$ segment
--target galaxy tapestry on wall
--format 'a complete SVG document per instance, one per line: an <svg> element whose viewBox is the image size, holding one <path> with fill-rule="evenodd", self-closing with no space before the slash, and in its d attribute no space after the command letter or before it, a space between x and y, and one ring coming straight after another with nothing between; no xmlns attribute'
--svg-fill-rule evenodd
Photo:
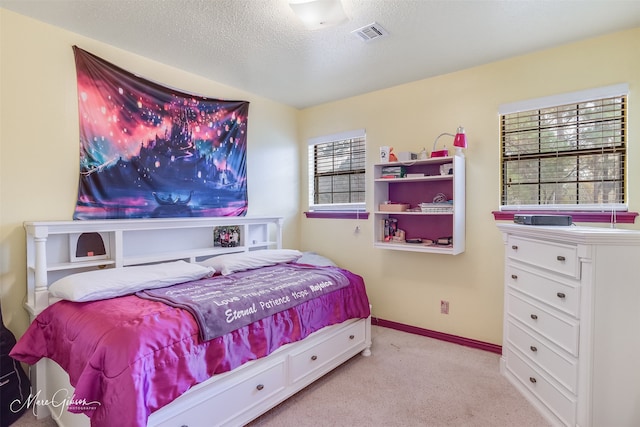
<svg viewBox="0 0 640 427"><path fill-rule="evenodd" d="M243 216L247 211L246 160L246 135L249 103L245 101L225 101L181 92L143 79L74 46L77 78L80 130L80 174L78 196L74 219L111 219L122 218Z"/></svg>

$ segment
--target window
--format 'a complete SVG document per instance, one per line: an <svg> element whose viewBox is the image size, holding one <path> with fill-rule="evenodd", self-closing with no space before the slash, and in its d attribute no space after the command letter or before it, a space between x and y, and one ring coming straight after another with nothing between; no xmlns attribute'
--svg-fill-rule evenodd
<svg viewBox="0 0 640 427"><path fill-rule="evenodd" d="M501 209L508 210L536 209L573 210L626 210L626 192L625 188L627 95L628 90L625 84L605 88L514 104L508 107L501 107L500 121L501 129ZM535 108L524 108L528 104Z"/></svg>
<svg viewBox="0 0 640 427"><path fill-rule="evenodd" d="M309 141L309 200L310 210L317 211L359 211L365 208L365 186L366 145L364 129L316 138Z"/></svg>

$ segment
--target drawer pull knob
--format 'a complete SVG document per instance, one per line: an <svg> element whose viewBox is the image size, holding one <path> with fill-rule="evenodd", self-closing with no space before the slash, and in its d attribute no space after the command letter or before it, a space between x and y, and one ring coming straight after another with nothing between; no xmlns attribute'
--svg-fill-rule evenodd
<svg viewBox="0 0 640 427"><path fill-rule="evenodd" d="M564 256L558 255L557 258L558 261L563 262L567 259Z"/></svg>
<svg viewBox="0 0 640 427"><path fill-rule="evenodd" d="M566 297L565 293L559 292L557 294L558 299L559 298L564 299Z"/></svg>
<svg viewBox="0 0 640 427"><path fill-rule="evenodd" d="M519 277L515 274L512 274L511 277L513 280L517 280L518 278Z"/></svg>
<svg viewBox="0 0 640 427"><path fill-rule="evenodd" d="M533 346L530 346L530 350L533 352L537 352L537 347Z"/></svg>
<svg viewBox="0 0 640 427"><path fill-rule="evenodd" d="M312 362L313 361L317 360L318 356L316 355L312 355L311 358Z"/></svg>
<svg viewBox="0 0 640 427"><path fill-rule="evenodd" d="M352 340L355 338L355 334L354 336L353 334L349 336L349 339Z"/></svg>
<svg viewBox="0 0 640 427"><path fill-rule="evenodd" d="M257 390L260 391L264 389L264 385L262 384L258 384L256 387Z"/></svg>
<svg viewBox="0 0 640 427"><path fill-rule="evenodd" d="M512 250L518 250L518 246L516 245L512 245Z"/></svg>
<svg viewBox="0 0 640 427"><path fill-rule="evenodd" d="M536 378L532 377L529 378L530 382L535 384L537 382Z"/></svg>
<svg viewBox="0 0 640 427"><path fill-rule="evenodd" d="M530 315L531 319L536 320L538 319L538 316L536 314L532 314Z"/></svg>

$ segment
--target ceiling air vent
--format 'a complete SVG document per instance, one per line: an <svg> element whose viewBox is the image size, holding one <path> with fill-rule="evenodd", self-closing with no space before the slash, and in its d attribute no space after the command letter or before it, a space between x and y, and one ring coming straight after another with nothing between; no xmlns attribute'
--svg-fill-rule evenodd
<svg viewBox="0 0 640 427"><path fill-rule="evenodd" d="M388 32L379 24L376 22L365 26L355 30L351 32L363 41L367 42L384 37L388 36Z"/></svg>

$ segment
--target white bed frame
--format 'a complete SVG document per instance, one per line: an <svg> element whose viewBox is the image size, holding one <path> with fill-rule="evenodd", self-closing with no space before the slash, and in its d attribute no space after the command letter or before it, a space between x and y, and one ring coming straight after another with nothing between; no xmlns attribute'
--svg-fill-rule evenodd
<svg viewBox="0 0 640 427"><path fill-rule="evenodd" d="M27 237L27 299L25 306L32 319L49 305L48 285L66 275L98 268L123 268L127 266L170 261L181 259L192 262L220 254L282 247L282 217L224 217L220 218L197 218L32 222L24 223ZM284 346L268 356L246 364L230 372L214 376L205 382L194 387L171 403L150 415L148 426L166 427L173 426L236 426L248 423L302 389L358 353L369 357L371 342L371 319L355 319L324 328L301 341ZM90 426L89 417L64 411L64 399L70 399L73 393L67 374L54 361L43 359L31 368L32 394L39 394L34 410L39 419L51 416L59 426L69 427ZM76 256L75 247L81 233L95 233L102 237L106 251L105 255ZM234 247L214 246L213 231L216 226L239 225L241 233L239 245ZM43 404L45 398L55 404Z"/></svg>

